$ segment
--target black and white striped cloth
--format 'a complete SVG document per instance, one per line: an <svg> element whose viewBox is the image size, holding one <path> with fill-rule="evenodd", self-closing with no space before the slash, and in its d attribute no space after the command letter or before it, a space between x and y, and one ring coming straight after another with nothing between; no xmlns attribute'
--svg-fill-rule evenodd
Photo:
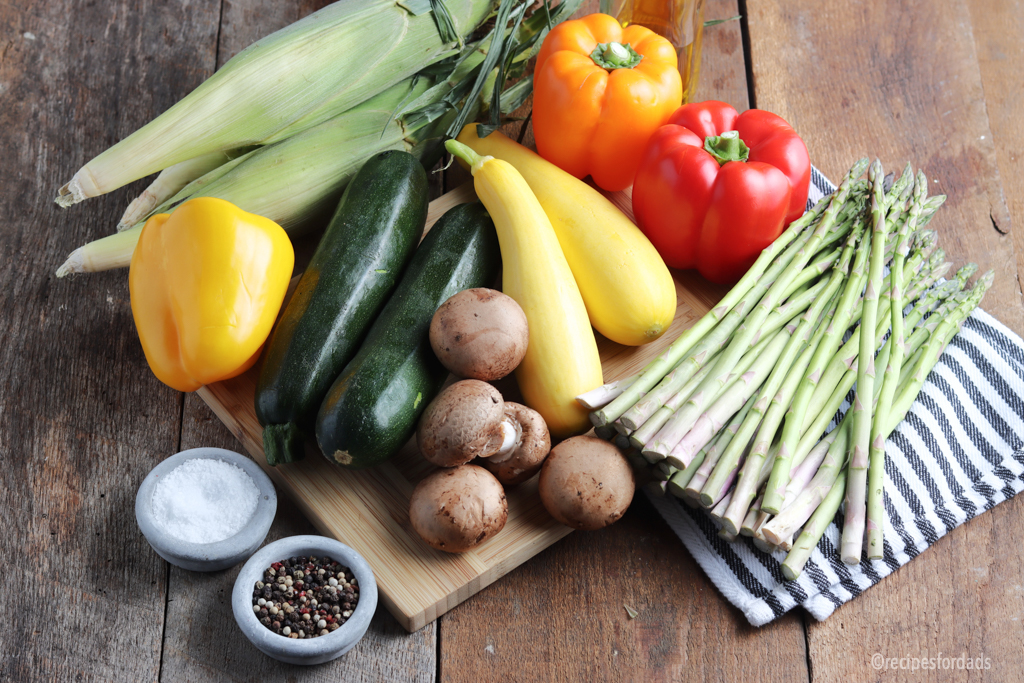
<svg viewBox="0 0 1024 683"><path fill-rule="evenodd" d="M834 610L917 556L946 533L1024 489L1024 341L980 308L968 319L946 349L907 416L887 442L885 506L888 516L885 528L884 559L848 566L839 559L841 508L797 581L784 581L781 566L785 552L768 555L755 548L748 537L729 542L718 536L718 528L705 511L689 508L671 495L650 499L722 594L742 612L753 626L765 625L800 604L818 620L825 620ZM834 190L834 186L814 168L809 205Z"/></svg>

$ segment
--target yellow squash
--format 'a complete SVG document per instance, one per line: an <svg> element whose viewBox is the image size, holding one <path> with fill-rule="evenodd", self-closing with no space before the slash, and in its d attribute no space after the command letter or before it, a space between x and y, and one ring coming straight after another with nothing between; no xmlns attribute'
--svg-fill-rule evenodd
<svg viewBox="0 0 1024 683"><path fill-rule="evenodd" d="M449 139L446 144L450 152L470 164L477 194L496 226L503 263L503 291L520 304L526 314L530 335L526 355L516 371L516 378L526 403L541 414L553 435L563 437L586 431L590 426L587 412L574 397L603 384L602 368L595 339L580 292L548 218L524 179L511 164L488 156L481 157L465 146Z"/></svg>
<svg viewBox="0 0 1024 683"><path fill-rule="evenodd" d="M293 268L294 252L285 230L269 219L243 211L225 200L206 197L186 201L170 214L153 215L143 228L131 261L129 280L132 313L147 361L157 378L178 391L193 391L205 384L237 376L255 364L284 299Z"/></svg>
<svg viewBox="0 0 1024 683"><path fill-rule="evenodd" d="M674 317L677 305L675 284L668 269L652 244L640 230L600 192L498 132L479 139L475 123L466 126L457 139L481 155L488 155L508 162L520 172L539 201L551 223L580 291L593 327L607 338L624 345L636 346L655 340L668 328Z"/></svg>

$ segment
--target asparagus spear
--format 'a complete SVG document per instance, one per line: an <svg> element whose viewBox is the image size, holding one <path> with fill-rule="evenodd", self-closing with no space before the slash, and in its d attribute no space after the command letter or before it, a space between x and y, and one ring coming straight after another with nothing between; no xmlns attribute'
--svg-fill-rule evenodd
<svg viewBox="0 0 1024 683"><path fill-rule="evenodd" d="M888 435L898 426L915 400L927 376L938 360L946 344L956 333L963 322L980 303L993 278L993 272L989 271L979 279L975 286L951 314L943 317L936 327L913 370L910 380L902 384L883 432ZM840 475L829 493L815 512L783 565L784 576L791 580L798 578L807 560L838 509L838 499L846 487L841 485L842 475Z"/></svg>
<svg viewBox="0 0 1024 683"><path fill-rule="evenodd" d="M903 309L905 304L903 296L902 267L909 251L907 232L912 231L916 225L925 196L927 180L922 172L914 187L914 194L907 219L901 226L895 240L896 247L891 268L890 312L892 345L889 358L885 368L882 389L872 426L869 460L866 521L868 553L869 559L881 559L883 555L883 495L885 451L884 421L888 418L898 382L905 349Z"/></svg>
<svg viewBox="0 0 1024 683"><path fill-rule="evenodd" d="M846 486L846 472L842 471L827 494L811 516L782 564L782 570L784 577L788 580L794 580L798 578L825 531L834 518L842 501Z"/></svg>
<svg viewBox="0 0 1024 683"><path fill-rule="evenodd" d="M858 564L861 558L865 526L866 506L867 472L871 437L873 399L876 370L874 337L869 333L861 333L858 366L857 389L853 409L853 422L851 442L850 470L847 481L847 493L845 503L845 520L842 540L841 559L848 564ZM881 165L877 160L869 173L874 170L875 193L872 204L872 215L874 226L868 282L865 291L861 327L869 332L876 327L879 293L882 283L883 258L886 236L881 177Z"/></svg>
<svg viewBox="0 0 1024 683"><path fill-rule="evenodd" d="M827 310L826 319L834 313L833 300L845 279L857 239L856 233L851 233L837 268L833 270L828 285L816 302L807 310L779 360L758 395L757 399L738 431L738 437L723 454L708 483L713 493L721 489L727 472L735 467L743 450L754 435L773 397L782 400L777 394L788 376L796 376L799 372L790 372L798 358L812 344L811 335L816 326L823 333L828 323L821 320L823 311ZM731 499L737 502L727 511L733 520L732 524L737 527L755 493L752 487L752 480L759 472L771 440L770 436L760 438L757 447L752 447L751 452L758 451L750 465L745 464L736 487L737 493ZM821 340L819 333L815 332L814 344ZM765 431L774 433L774 429L768 427Z"/></svg>
<svg viewBox="0 0 1024 683"><path fill-rule="evenodd" d="M890 424L886 428L890 434L903 419L916 398L927 376L938 360L946 345L958 331L963 322L980 303L994 279L994 273L990 270L980 277L971 291L950 315L943 317L929 338L913 368L909 381L901 385L898 396L894 401Z"/></svg>
<svg viewBox="0 0 1024 683"><path fill-rule="evenodd" d="M668 490L678 497L683 498L688 484L705 458L716 446L725 433L724 429L696 456L689 466L682 470L678 470L669 481Z"/></svg>
<svg viewBox="0 0 1024 683"><path fill-rule="evenodd" d="M690 397L642 449L643 455L653 462L667 457L673 448L687 433L704 411L706 406L713 405L723 393L742 378L776 337L784 333L777 333L763 339L734 365L724 383L718 381L714 374L718 367L717 363L710 367L710 372ZM688 458L686 462L677 467L685 467L693 458Z"/></svg>
<svg viewBox="0 0 1024 683"><path fill-rule="evenodd" d="M745 298L749 291L773 270L779 270L790 263L811 235L804 230L819 218L830 203L831 198L823 198L814 208L795 221L771 244L765 248L748 271L714 308L709 311L695 324L682 333L660 356L653 360L637 375L636 380L609 404L591 414L591 419L595 426L607 424L619 417L643 395L652 388L735 307Z"/></svg>
<svg viewBox="0 0 1024 683"><path fill-rule="evenodd" d="M806 410L824 367L834 355L844 333L849 326L860 298L860 293L864 283L864 269L867 262L870 235L864 235L863 242L858 252L841 298L824 336L806 363L799 383L786 414L780 444L780 454L776 461L765 493L762 509L774 514L781 508L794 453ZM772 431L779 425L776 421Z"/></svg>
<svg viewBox="0 0 1024 683"><path fill-rule="evenodd" d="M755 310L756 325L760 325L776 300L821 245L825 234L841 236L842 230L834 230L836 217L849 195L851 187L867 166L867 161L862 159L853 166L835 193L819 202L812 210L792 223L772 244L765 248L754 264L726 296L696 324L681 335L661 356L646 367L637 381L607 406L590 414L594 425L606 424L618 418L635 403L641 394L648 391L673 367L753 289L763 290L772 281L763 307ZM728 365L735 364L743 350L732 352ZM807 234L804 230L821 216L813 233ZM743 346L747 346L756 329L752 329Z"/></svg>
<svg viewBox="0 0 1024 683"><path fill-rule="evenodd" d="M689 356L668 373L655 388L620 416L623 423L635 429L646 422L692 375L714 359L743 321L743 316L760 294L760 288L754 288L743 301L727 314L720 324L693 349ZM764 325L764 335L771 334L813 302L826 283L822 282L793 292L788 300L774 311Z"/></svg>
<svg viewBox="0 0 1024 683"><path fill-rule="evenodd" d="M812 397L810 405L817 406L825 405L838 386L843 382L849 370L856 367L856 358L859 353L861 327L857 327L829 363L825 372ZM915 264L920 265L922 254L919 250L908 260L903 272L905 280L909 280L914 283L908 289L907 298L911 300L918 299L948 267L948 263L942 263L935 269L934 262L944 260L944 251L936 250L924 265L918 277L914 278ZM828 412L828 416L820 426L815 435L820 435L839 406L838 404ZM888 295L880 304L880 309L884 315L888 315ZM875 336L881 344L879 334L883 335L888 326L887 320L885 327ZM918 301L917 306L923 306L926 300ZM812 423L819 424L820 420L815 419ZM852 386L853 379L846 391ZM922 315L926 310L922 309Z"/></svg>
<svg viewBox="0 0 1024 683"><path fill-rule="evenodd" d="M711 372L713 364L707 364L695 375L675 394L638 429L630 435L631 446L642 449L664 425L668 420L689 398Z"/></svg>
<svg viewBox="0 0 1024 683"><path fill-rule="evenodd" d="M811 404L816 409L805 414L800 440L793 456L794 466L798 466L811 451L839 408L857 378L857 357L859 353L859 327L834 361L839 360L842 376L822 386L828 386L833 390L830 396L819 400L816 392ZM921 318L934 304L935 298L926 297L916 304L908 319L909 326L916 325ZM875 342L876 346L882 343L888 327L888 321L879 323L876 329ZM879 363L884 365L889 352L889 345L884 345L878 357ZM916 342L923 343L923 339Z"/></svg>
<svg viewBox="0 0 1024 683"><path fill-rule="evenodd" d="M761 532L770 543L777 544L794 533L796 529L806 522L813 512L820 504L842 471L847 461L847 451L854 422L852 410L835 430L838 434L830 446L820 467L806 487L787 508L781 511L762 527Z"/></svg>
<svg viewBox="0 0 1024 683"><path fill-rule="evenodd" d="M618 396L637 379L633 376L608 383L587 392L576 397L576 399L581 405L589 410L593 410L608 404Z"/></svg>
<svg viewBox="0 0 1024 683"><path fill-rule="evenodd" d="M814 446L800 465L794 467L787 489L782 509L789 505L806 487L822 463L829 448L838 435L836 430L832 430Z"/></svg>
<svg viewBox="0 0 1024 683"><path fill-rule="evenodd" d="M686 488L693 496L699 496L709 476L716 467L721 455L725 452L732 450L742 451L747 444L736 437L741 425L746 419L752 408L757 396L752 396L740 411L736 413L725 428L716 433L694 458L698 457L700 453L706 453L702 463L692 477ZM715 443L716 447L712 451L710 443ZM736 448L731 448L735 444Z"/></svg>
<svg viewBox="0 0 1024 683"><path fill-rule="evenodd" d="M756 394L776 363L792 333L792 329L788 328L773 337L771 343L762 351L748 370L733 380L715 401L695 422L693 426L672 450L668 456L669 462L677 466L681 463L685 466L722 426L724 422L737 412L749 400Z"/></svg>
<svg viewBox="0 0 1024 683"><path fill-rule="evenodd" d="M789 477L789 470L794 464L793 455L798 444L811 398L828 363L835 354L844 332L863 313L864 305L858 301L865 280L851 276L827 335L815 351L794 398L783 429L779 457L765 494L764 509L770 512L777 512L782 504ZM888 252L885 248L885 238L894 226L906 227L906 222L899 219L912 186L913 175L909 166L883 197L881 183L875 175L874 224L874 238L869 240L867 235L854 266L854 272L861 276L868 253L867 244L879 243L872 251L872 270L880 279L882 266L888 259ZM871 171L882 172L878 162Z"/></svg>

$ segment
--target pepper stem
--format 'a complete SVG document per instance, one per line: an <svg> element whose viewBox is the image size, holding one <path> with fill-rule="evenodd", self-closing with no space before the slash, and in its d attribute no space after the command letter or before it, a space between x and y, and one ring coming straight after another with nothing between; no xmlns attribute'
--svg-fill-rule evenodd
<svg viewBox="0 0 1024 683"><path fill-rule="evenodd" d="M466 145L453 139L450 139L445 142L445 147L450 154L469 165L471 173L475 175L486 161L490 160L494 157L488 156L482 156L476 153L473 149Z"/></svg>
<svg viewBox="0 0 1024 683"><path fill-rule="evenodd" d="M622 69L631 69L637 66L643 57L628 44L613 42L599 43L592 52L590 58L599 66L607 70Z"/></svg>
<svg viewBox="0 0 1024 683"><path fill-rule="evenodd" d="M705 138L704 149L718 161L720 166L730 161L747 161L749 154L749 149L740 137L738 131L728 131L719 136L709 136Z"/></svg>

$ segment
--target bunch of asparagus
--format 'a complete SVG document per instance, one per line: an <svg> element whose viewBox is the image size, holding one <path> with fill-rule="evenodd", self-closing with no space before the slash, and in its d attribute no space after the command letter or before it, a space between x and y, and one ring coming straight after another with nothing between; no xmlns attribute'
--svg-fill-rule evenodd
<svg viewBox="0 0 1024 683"><path fill-rule="evenodd" d="M909 164L898 179L883 174L880 162L857 161L834 193L785 229L721 302L634 377L606 384L577 398L591 413L597 435L616 441L637 465L651 472L650 490L661 495L667 492L710 510L726 539L748 534L762 551L786 550L783 575L795 580L845 499L841 560L860 563L866 537L868 559L882 558L884 441L905 416L942 351L980 301L994 278L990 271L965 290L978 266L968 263L949 280L939 282L950 268L933 232L924 228L946 197L928 197L925 174L914 175ZM854 386L853 406L840 420L836 415Z"/></svg>

